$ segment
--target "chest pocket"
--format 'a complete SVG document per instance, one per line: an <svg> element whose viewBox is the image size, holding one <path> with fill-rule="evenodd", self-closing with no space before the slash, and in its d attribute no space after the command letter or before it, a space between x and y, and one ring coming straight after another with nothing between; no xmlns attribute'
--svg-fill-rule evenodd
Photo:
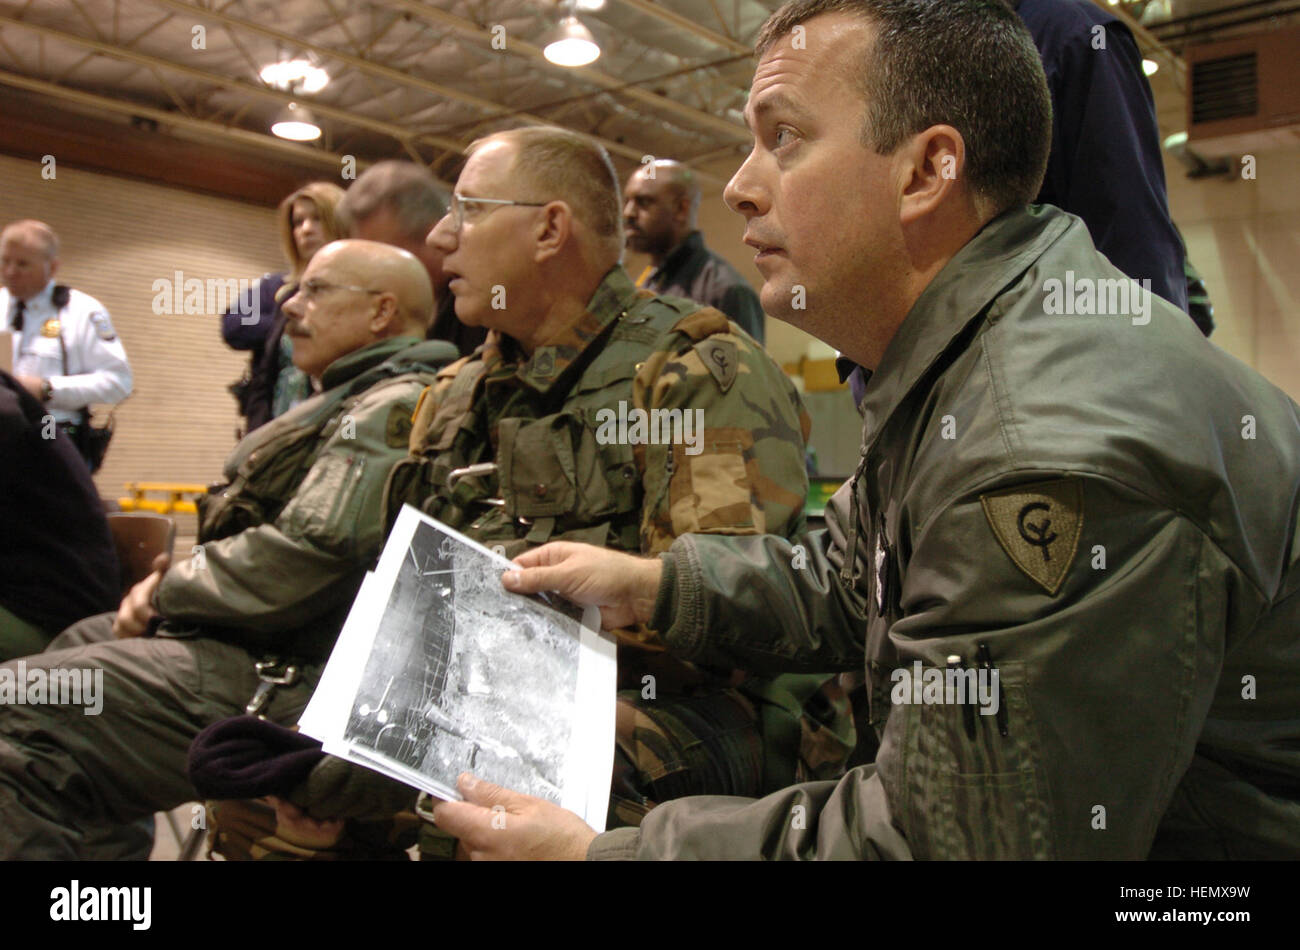
<svg viewBox="0 0 1300 950"><path fill-rule="evenodd" d="M517 519L556 518L562 529L633 510L638 505L639 478L631 447L603 441L580 406L534 420L513 418L500 421L499 481L507 515Z"/></svg>
<svg viewBox="0 0 1300 950"><path fill-rule="evenodd" d="M62 351L58 337L46 337L38 332L21 345L15 365L16 372L26 372L33 375L46 376L64 375ZM75 368L69 366L69 373L76 373Z"/></svg>

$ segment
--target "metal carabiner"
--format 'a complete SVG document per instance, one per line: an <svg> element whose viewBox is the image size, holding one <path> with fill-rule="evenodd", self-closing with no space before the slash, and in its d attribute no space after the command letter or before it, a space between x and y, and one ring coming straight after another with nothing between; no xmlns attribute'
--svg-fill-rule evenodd
<svg viewBox="0 0 1300 950"><path fill-rule="evenodd" d="M457 483L464 478L495 474L498 470L498 464L489 462L485 462L454 469L449 472L446 479L446 487L448 491L453 491ZM480 503L496 506L504 506L506 501L502 498L485 498L476 500Z"/></svg>

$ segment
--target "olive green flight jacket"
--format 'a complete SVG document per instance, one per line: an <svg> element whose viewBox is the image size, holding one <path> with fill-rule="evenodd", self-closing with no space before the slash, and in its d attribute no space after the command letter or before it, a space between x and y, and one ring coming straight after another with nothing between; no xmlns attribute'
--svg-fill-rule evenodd
<svg viewBox="0 0 1300 950"><path fill-rule="evenodd" d="M1177 308L1156 297L1124 299L1123 275L1096 251L1082 221L1051 206L1011 211L986 225L930 283L900 327L865 390L861 466L828 507L826 529L801 539L684 536L663 556L665 572L652 625L680 658L759 670L865 670L880 747L876 761L834 781L797 785L758 800L702 796L664 803L639 827L599 835L588 853L591 858L1034 858L1087 859L1300 857L1300 408L1278 390L1205 339ZM967 703L945 684L982 675L990 691Z"/></svg>
<svg viewBox="0 0 1300 950"><path fill-rule="evenodd" d="M246 648L306 660L322 659L331 648L366 570L373 566L386 536L385 489L393 468L407 457L412 415L422 390L433 382L437 369L458 356L450 343L397 337L370 344L333 362L322 376L323 391L241 440L225 464L226 483L200 500L199 543L192 557L173 566L163 578L154 601L170 632L191 629Z"/></svg>

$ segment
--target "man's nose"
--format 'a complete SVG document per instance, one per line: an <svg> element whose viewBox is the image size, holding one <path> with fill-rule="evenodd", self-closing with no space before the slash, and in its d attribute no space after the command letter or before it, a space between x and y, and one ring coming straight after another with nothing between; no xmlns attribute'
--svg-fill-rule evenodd
<svg viewBox="0 0 1300 950"><path fill-rule="evenodd" d="M747 219L754 216L765 214L768 209L768 202L765 189L760 186L758 179L758 167L759 161L757 149L753 149L742 165L736 172L725 188L723 194L724 200L731 210L742 215Z"/></svg>
<svg viewBox="0 0 1300 950"><path fill-rule="evenodd" d="M427 236L425 241L428 245L440 250L445 254L455 249L457 245L457 235L452 226L452 216L450 211L437 221Z"/></svg>
<svg viewBox="0 0 1300 950"><path fill-rule="evenodd" d="M281 304L281 309L290 317L297 321L302 317L301 288Z"/></svg>

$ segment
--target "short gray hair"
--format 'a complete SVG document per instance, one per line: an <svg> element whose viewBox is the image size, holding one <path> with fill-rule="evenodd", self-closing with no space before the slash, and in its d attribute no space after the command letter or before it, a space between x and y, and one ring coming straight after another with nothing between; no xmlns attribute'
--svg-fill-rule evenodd
<svg viewBox="0 0 1300 950"><path fill-rule="evenodd" d="M384 207L391 209L401 230L411 239L422 243L437 221L446 214L448 203L444 192L428 169L407 161L389 160L380 162L366 169L347 190L338 208L339 217L349 231Z"/></svg>
<svg viewBox="0 0 1300 950"><path fill-rule="evenodd" d="M25 219L9 223L0 234L0 239L12 231L23 231L25 237L35 238L42 246L47 259L53 260L59 257L60 243L56 233L46 223L33 219Z"/></svg>
<svg viewBox="0 0 1300 950"><path fill-rule="evenodd" d="M499 140L513 144L516 149L513 168L519 180L528 190L527 197L532 200L562 200L570 205L577 220L581 221L592 231L603 246L618 256L623 248L623 226L619 177L605 148L593 139L567 129L553 126L528 126L495 133L476 140L466 150L467 157L488 141Z"/></svg>

